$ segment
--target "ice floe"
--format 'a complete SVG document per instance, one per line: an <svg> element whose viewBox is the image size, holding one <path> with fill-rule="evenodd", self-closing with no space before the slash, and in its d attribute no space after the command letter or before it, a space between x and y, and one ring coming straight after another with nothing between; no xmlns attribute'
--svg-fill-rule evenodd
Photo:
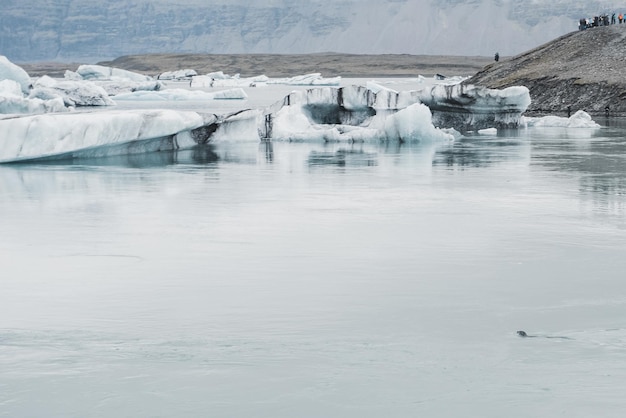
<svg viewBox="0 0 626 418"><path fill-rule="evenodd" d="M548 127L565 128L598 128L601 126L594 121L593 121L590 115L583 110L579 110L570 117L547 116L541 117L522 117L521 122L523 126L530 128L544 128Z"/></svg>
<svg viewBox="0 0 626 418"><path fill-rule="evenodd" d="M198 113L169 110L136 110L132 111L107 111L88 113L75 113L47 114L0 120L0 162L16 161L54 157L59 158L93 157L184 148L206 141L201 132L194 134L196 129L218 124L219 118L214 115L202 115Z"/></svg>
<svg viewBox="0 0 626 418"><path fill-rule="evenodd" d="M31 84L31 79L27 72L23 69L17 65L8 60L4 55L0 55L0 80L12 80L16 82L20 85L21 90L23 94L28 94L30 90Z"/></svg>
<svg viewBox="0 0 626 418"><path fill-rule="evenodd" d="M118 94L114 97L115 101L182 101L189 100L193 101L216 100L243 100L247 98L247 95L243 89L238 88L211 92L207 92L198 90L170 89L158 91L136 91L129 93Z"/></svg>
<svg viewBox="0 0 626 418"><path fill-rule="evenodd" d="M29 98L50 99L60 97L62 98L66 106L110 106L116 104L109 98L109 94L101 87L89 81L57 80L47 76L43 76L36 81L32 90L29 95Z"/></svg>
<svg viewBox="0 0 626 418"><path fill-rule="evenodd" d="M196 71L192 69L185 69L181 70L165 72L158 75L157 80L189 80L193 77L199 75Z"/></svg>

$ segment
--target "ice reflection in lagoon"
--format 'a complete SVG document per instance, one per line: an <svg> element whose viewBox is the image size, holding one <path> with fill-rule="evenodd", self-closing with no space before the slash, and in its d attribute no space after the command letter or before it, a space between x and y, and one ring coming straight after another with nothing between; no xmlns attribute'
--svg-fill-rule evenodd
<svg viewBox="0 0 626 418"><path fill-rule="evenodd" d="M604 128L589 138L545 135L535 130L495 137L471 137L454 143L378 144L249 143L206 147L187 151L54 164L0 166L0 284L0 411L7 416L409 416L464 416L469 408L488 416L620 416L626 405L623 396L626 386L626 304L625 137L622 128ZM515 334L519 328L535 335L562 336L570 339L520 338Z"/></svg>

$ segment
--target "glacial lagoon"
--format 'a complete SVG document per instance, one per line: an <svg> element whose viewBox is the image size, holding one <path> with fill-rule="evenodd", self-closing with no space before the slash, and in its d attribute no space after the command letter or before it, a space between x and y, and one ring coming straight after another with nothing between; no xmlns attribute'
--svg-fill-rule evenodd
<svg viewBox="0 0 626 418"><path fill-rule="evenodd" d="M5 417L385 417L508 416L620 417L626 406L626 128L599 119L600 129L535 128L490 135L472 135L450 142L337 144L318 142L288 143L233 142L187 150L68 162L0 165L0 416ZM534 338L519 338L517 330L524 330Z"/></svg>

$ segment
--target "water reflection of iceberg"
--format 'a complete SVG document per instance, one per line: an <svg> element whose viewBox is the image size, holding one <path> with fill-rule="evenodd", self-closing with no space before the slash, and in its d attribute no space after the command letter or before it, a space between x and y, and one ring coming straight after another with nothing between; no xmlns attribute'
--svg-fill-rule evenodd
<svg viewBox="0 0 626 418"><path fill-rule="evenodd" d="M348 166L361 167L374 166L378 165L377 160L377 154L366 152L362 150L351 150L343 148L333 152L326 152L314 150L310 152L307 162L309 166L334 166L343 167Z"/></svg>
<svg viewBox="0 0 626 418"><path fill-rule="evenodd" d="M511 138L502 138L495 140L483 140L475 139L458 141L445 148L440 149L436 154L433 163L436 166L441 166L463 168L467 168L488 167L503 162L524 160L528 158L530 150L530 145L528 141L521 140L518 138L509 137Z"/></svg>
<svg viewBox="0 0 626 418"><path fill-rule="evenodd" d="M191 164L196 165L217 163L220 159L213 144L202 144L183 150L169 150L157 152L103 156L86 157L82 158L39 160L35 163L29 162L16 162L7 165L20 168L30 165L37 166L53 166L57 165L66 166L102 166L132 168L158 168L178 164Z"/></svg>

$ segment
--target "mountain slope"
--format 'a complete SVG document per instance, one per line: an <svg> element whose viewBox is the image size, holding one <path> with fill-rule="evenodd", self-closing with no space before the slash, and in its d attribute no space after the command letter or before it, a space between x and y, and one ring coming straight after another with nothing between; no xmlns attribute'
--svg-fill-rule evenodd
<svg viewBox="0 0 626 418"><path fill-rule="evenodd" d="M267 0L261 3L247 0L179 0L174 2L162 0L110 0L106 2L91 0L3 0L0 16L0 53L17 62L53 60L93 62L123 55L153 53L297 53L336 52L366 54L399 53L449 55L491 55L498 50L502 56L518 53L576 28L578 18L607 10L608 0L591 0L585 2L530 0Z"/></svg>

